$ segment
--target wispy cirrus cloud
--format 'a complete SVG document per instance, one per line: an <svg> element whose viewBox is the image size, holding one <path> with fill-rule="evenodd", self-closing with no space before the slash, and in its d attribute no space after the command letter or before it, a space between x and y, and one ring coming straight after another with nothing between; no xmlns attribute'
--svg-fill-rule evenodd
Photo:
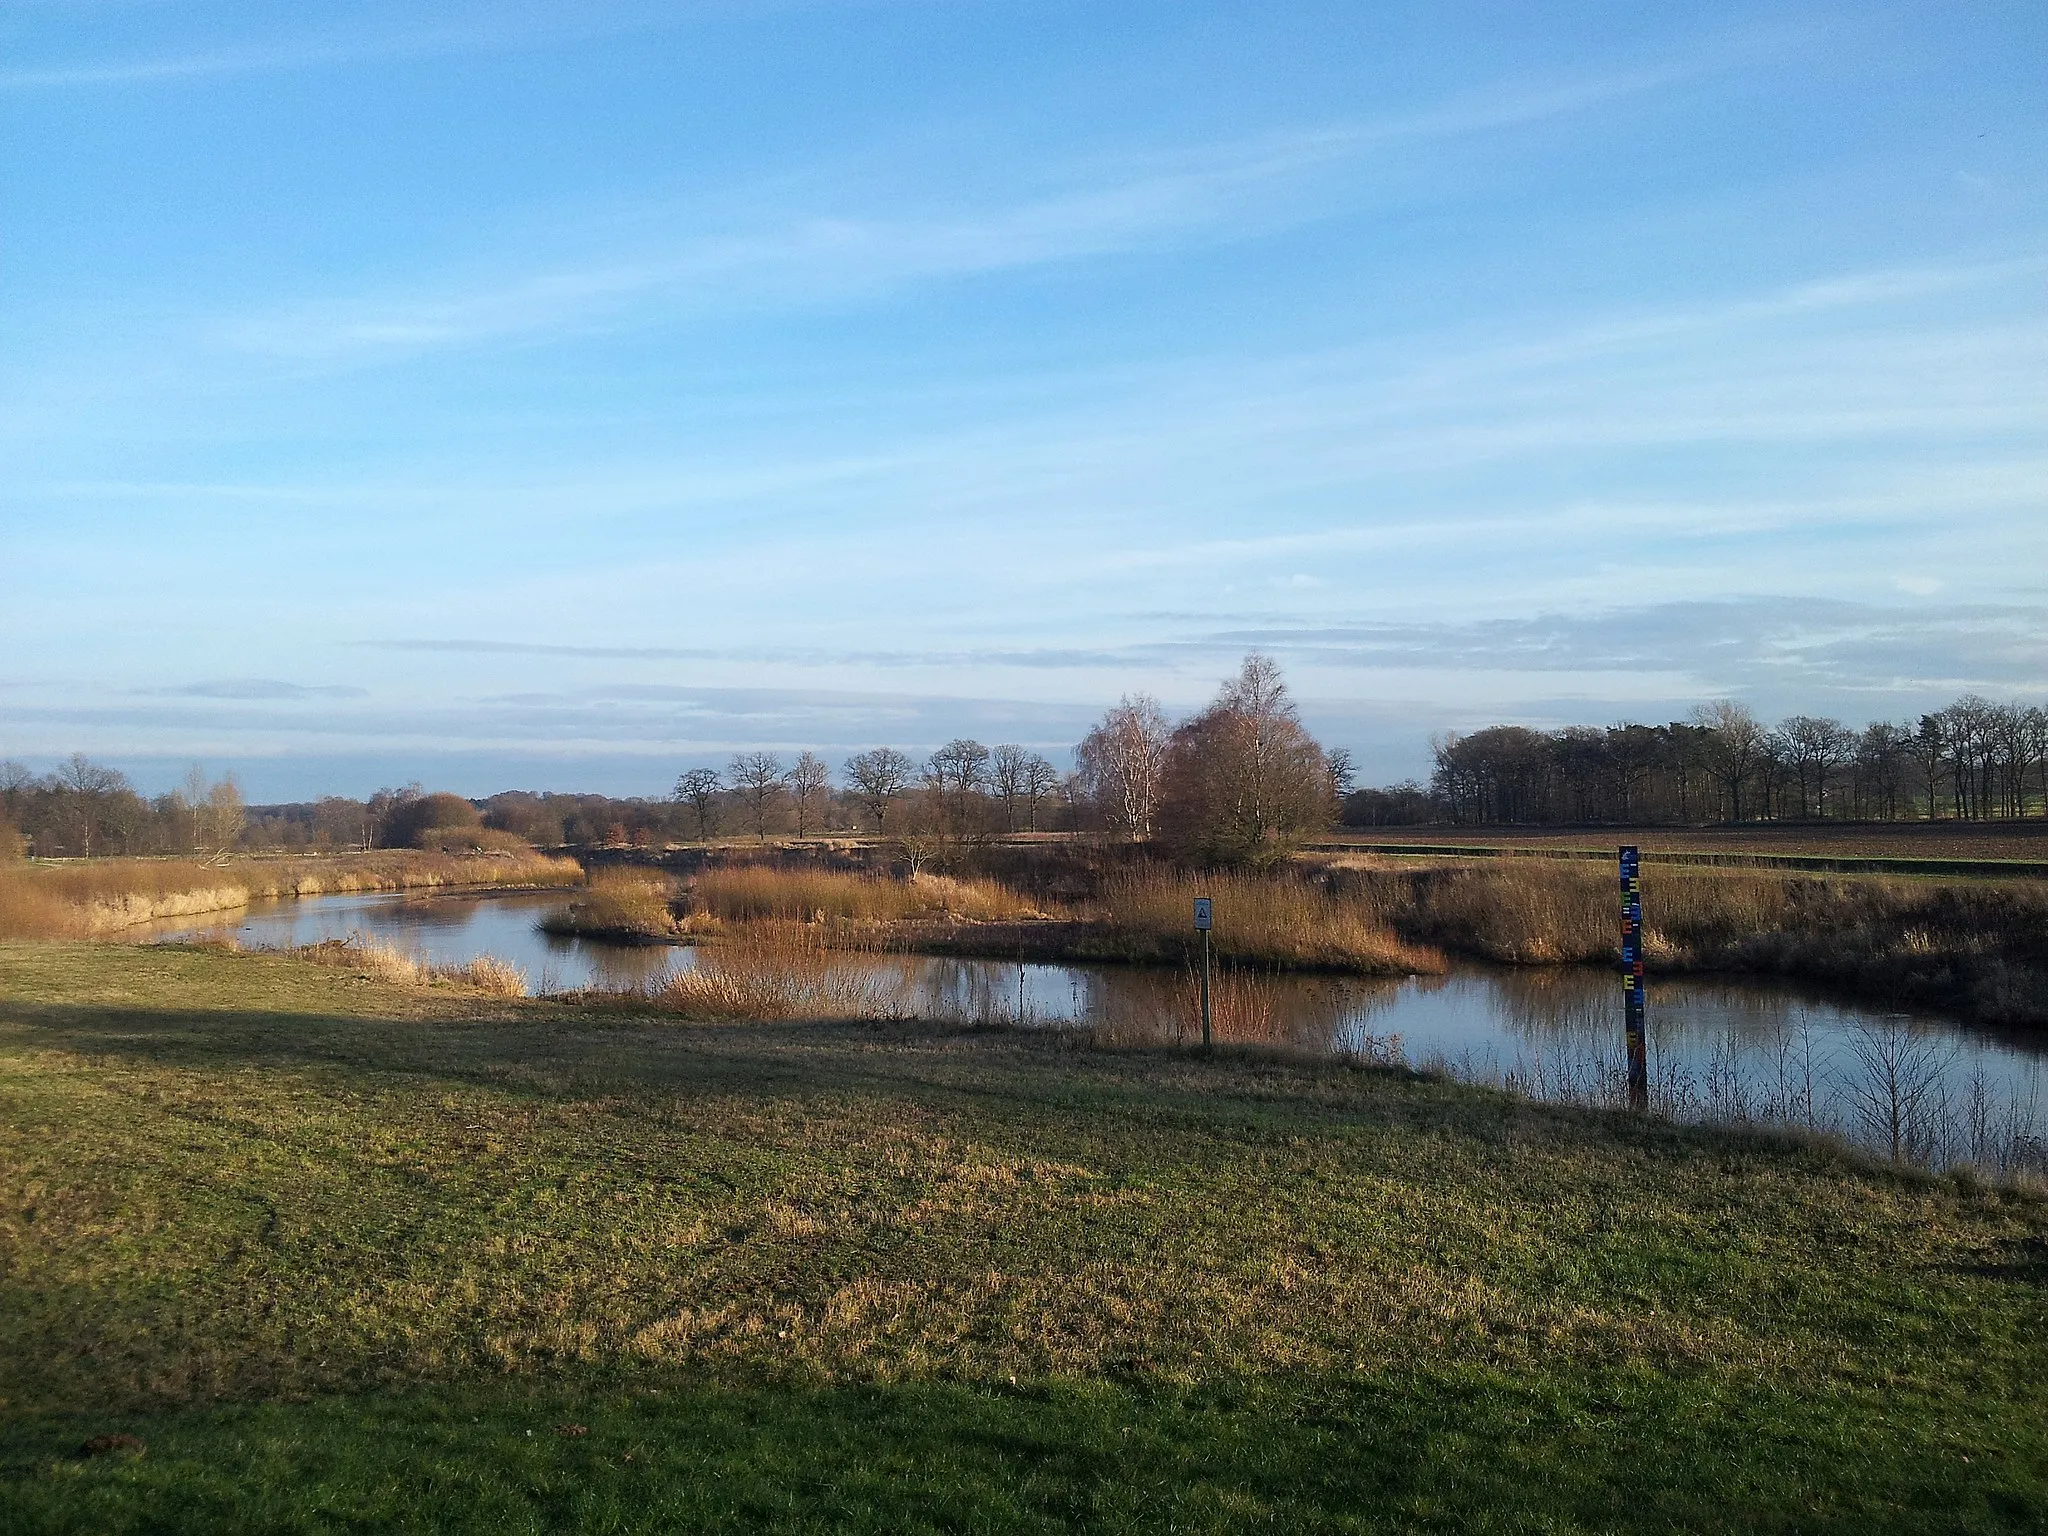
<svg viewBox="0 0 2048 1536"><path fill-rule="evenodd" d="M312 361L349 362L591 329L652 316L671 321L757 308L838 302L903 286L1136 252L1168 244L1235 239L1327 215L1329 174L1378 153L1430 140L1474 136L1579 113L1660 87L1703 66L1695 63L1545 87L1510 85L1460 96L1422 111L1279 132L1192 149L1098 158L1069 168L1067 186L994 203L958 195L941 211L843 212L823 193L813 208L774 208L722 230L695 230L627 253L425 292L314 301L230 319L214 328L215 339L242 350ZM772 206L788 196L779 192L760 196Z"/></svg>

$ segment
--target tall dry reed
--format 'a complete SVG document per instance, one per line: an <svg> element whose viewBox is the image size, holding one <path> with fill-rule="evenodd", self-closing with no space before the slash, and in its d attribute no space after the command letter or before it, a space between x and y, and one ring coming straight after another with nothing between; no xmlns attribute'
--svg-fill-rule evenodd
<svg viewBox="0 0 2048 1536"><path fill-rule="evenodd" d="M1028 900L994 882L926 874L904 881L886 875L822 870L791 870L753 865L709 869L696 876L688 891L693 908L727 923L836 921L857 924L879 924L952 917L970 921L1012 920L1037 915Z"/></svg>
<svg viewBox="0 0 2048 1536"><path fill-rule="evenodd" d="M2048 1024L2048 884L2026 881L1954 881L1651 868L1644 875L1645 955L1652 970L1766 974L1827 982L1895 1002L1930 1004L2001 1022ZM1508 963L1617 962L1620 894L1616 872L1606 865L1511 859L1477 865L1402 871L1339 869L1328 876L1332 889L1369 905L1391 928L1412 940Z"/></svg>
<svg viewBox="0 0 2048 1536"><path fill-rule="evenodd" d="M355 971L383 981L409 985L458 984L498 997L523 997L528 995L528 980L520 969L488 954L460 963L438 963L355 933L347 937L304 946L289 951L293 956L327 967Z"/></svg>
<svg viewBox="0 0 2048 1536"><path fill-rule="evenodd" d="M1127 959L1178 962L1191 950L1193 901L1198 895L1211 897L1214 920L1211 941L1217 957L1235 962L1284 967L1334 969L1370 974L1430 973L1443 969L1441 956L1396 934L1370 901L1307 882L1289 870L1263 874L1194 874L1178 871L1150 871L1116 875L1104 882L1097 899L1110 946Z"/></svg>
<svg viewBox="0 0 2048 1536"><path fill-rule="evenodd" d="M541 928L550 934L624 940L659 941L679 936L683 931L671 908L677 888L673 879L660 871L637 866L608 866L592 871L585 891L542 919Z"/></svg>
<svg viewBox="0 0 2048 1536"><path fill-rule="evenodd" d="M801 924L760 920L720 943L696 948L692 967L664 978L648 994L654 1005L690 1018L737 1021L878 1019L900 1017L908 1011L911 989L903 966L878 955L828 946L814 928Z"/></svg>

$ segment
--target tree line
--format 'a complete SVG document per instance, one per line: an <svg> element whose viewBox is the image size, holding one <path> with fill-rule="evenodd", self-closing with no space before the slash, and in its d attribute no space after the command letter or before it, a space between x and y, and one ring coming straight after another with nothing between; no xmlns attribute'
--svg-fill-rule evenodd
<svg viewBox="0 0 2048 1536"><path fill-rule="evenodd" d="M1339 817L1353 827L1431 824L1664 823L1808 819L1985 819L2048 816L2048 712L1970 695L1915 720L1850 727L1830 718L1796 714L1771 726L1734 701L1704 705L1684 721L1540 730L1510 724L1434 739L1430 782L1352 790L1349 753L1323 748L1304 728L1277 666L1254 653L1203 710L1177 722L1149 695L1128 695L1104 713L1075 747L1069 772L1029 746L957 738L920 757L883 745L852 754L835 768L815 753L740 752L722 769L690 768L663 798L507 791L478 801L403 785L360 800L334 796L297 804L247 807L232 776L212 780L196 768L170 793L144 798L124 775L77 754L47 775L0 761L0 853L83 857L114 853L219 857L238 848L341 850L399 847L470 848L515 841L545 846L657 845L722 837L860 833L898 840L913 864L947 844L1006 832L1088 832L1214 861L1256 859L1324 829Z"/></svg>
<svg viewBox="0 0 2048 1536"><path fill-rule="evenodd" d="M298 804L245 807L232 779L209 782L197 771L179 791L148 801L118 772L78 757L40 778L15 764L0 768L0 820L26 834L34 853L49 856L221 852L235 846L308 850L478 846L497 836L539 845L658 845L671 841L856 832L899 842L913 866L953 843L1004 833L1087 831L1137 843L1158 842L1206 860L1254 858L1330 826L1348 779L1348 754L1325 751L1305 730L1277 666L1254 653L1202 711L1176 723L1149 695L1128 695L1104 714L1075 748L1071 772L1024 744L953 739L920 758L886 745L856 752L834 767L815 753L741 752L721 769L692 767L663 799L510 791L475 802L406 785L362 800L334 797Z"/></svg>
<svg viewBox="0 0 2048 1536"><path fill-rule="evenodd" d="M1689 719L1658 726L1631 723L1544 731L1509 725L1434 739L1431 781L1356 791L1344 802L1344 820L1349 825L1606 823L1641 824L1776 820L1983 820L2048 816L2048 711L1969 695L1909 722L1878 720L1855 729L1827 716L1795 715L1769 726L1739 702L1721 701L1698 708Z"/></svg>

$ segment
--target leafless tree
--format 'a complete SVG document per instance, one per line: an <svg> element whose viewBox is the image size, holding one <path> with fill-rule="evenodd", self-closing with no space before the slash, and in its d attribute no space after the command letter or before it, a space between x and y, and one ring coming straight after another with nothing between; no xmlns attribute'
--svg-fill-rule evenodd
<svg viewBox="0 0 2048 1536"><path fill-rule="evenodd" d="M1264 859L1285 851L1303 834L1329 824L1335 811L1333 787L1326 757L1301 724L1278 668L1265 656L1253 652L1206 710L1176 730L1170 742L1161 800L1161 823L1175 841L1198 856L1233 860Z"/></svg>
<svg viewBox="0 0 2048 1536"><path fill-rule="evenodd" d="M209 786L203 801L197 808L198 848L214 863L223 862L238 844L247 824L247 810L238 784L230 773Z"/></svg>
<svg viewBox="0 0 2048 1536"><path fill-rule="evenodd" d="M54 779L78 835L78 846L85 857L93 856L96 835L104 829L109 809L117 796L133 793L129 781L118 771L92 762L82 754L74 753L55 772Z"/></svg>
<svg viewBox="0 0 2048 1536"><path fill-rule="evenodd" d="M1152 836L1172 732L1166 716L1155 698L1142 694L1125 696L1091 729L1076 750L1077 771L1091 801L1112 831L1136 843Z"/></svg>
<svg viewBox="0 0 2048 1536"><path fill-rule="evenodd" d="M1727 794L1731 820L1744 820L1744 792L1769 760L1768 731L1749 709L1734 700L1719 700L1694 710L1695 722L1709 732L1706 744L1709 768Z"/></svg>
<svg viewBox="0 0 2048 1536"><path fill-rule="evenodd" d="M765 841L773 814L784 792L782 764L775 754L759 751L735 755L728 767L728 777L747 811L749 822L759 841Z"/></svg>
<svg viewBox="0 0 2048 1536"><path fill-rule="evenodd" d="M1809 811L1809 788L1813 792L1812 806L1819 816L1826 818L1828 785L1832 774L1854 754L1855 736L1832 718L1795 715L1782 722L1778 732L1780 751L1798 786L1800 818L1805 818Z"/></svg>
<svg viewBox="0 0 2048 1536"><path fill-rule="evenodd" d="M924 784L941 818L943 834L957 837L981 832L985 822L986 802L985 793L990 783L990 749L973 739L956 738L930 754L923 772Z"/></svg>
<svg viewBox="0 0 2048 1536"><path fill-rule="evenodd" d="M892 748L882 747L850 757L844 766L845 780L855 797L873 819L877 834L886 833L889 810L914 784L915 766L908 757Z"/></svg>
<svg viewBox="0 0 2048 1536"><path fill-rule="evenodd" d="M1062 777L1057 769L1047 758L1033 752L1025 765L1024 796L1027 830L1036 831L1041 806L1055 797L1060 792Z"/></svg>
<svg viewBox="0 0 2048 1536"><path fill-rule="evenodd" d="M807 837L810 821L830 787L830 769L823 760L810 751L804 751L783 779L796 812L798 837Z"/></svg>
<svg viewBox="0 0 2048 1536"><path fill-rule="evenodd" d="M1003 806L1006 830L1018 831L1020 807L1028 830L1036 830L1038 804L1053 792L1058 782L1058 771L1041 754L1016 744L1000 744L992 750L990 779Z"/></svg>
<svg viewBox="0 0 2048 1536"><path fill-rule="evenodd" d="M723 787L720 775L710 768L700 767L686 772L679 777L672 796L677 803L687 805L695 816L699 841L707 841L716 833L718 802Z"/></svg>

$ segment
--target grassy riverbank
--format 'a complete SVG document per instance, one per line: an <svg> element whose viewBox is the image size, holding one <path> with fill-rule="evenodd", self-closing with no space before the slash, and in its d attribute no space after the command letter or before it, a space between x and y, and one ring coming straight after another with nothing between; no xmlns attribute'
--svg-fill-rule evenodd
<svg viewBox="0 0 2048 1536"><path fill-rule="evenodd" d="M257 899L460 886L550 886L580 881L583 869L574 860L535 852L449 853L382 850L349 854L284 857L238 857L217 864L175 859L110 859L49 864L0 864L0 938L53 938L116 934L152 921L232 910Z"/></svg>
<svg viewBox="0 0 2048 1536"><path fill-rule="evenodd" d="M0 1525L36 1530L409 1529L2032 1530L2048 1517L2048 1208L2024 1195L1865 1168L1829 1152L1536 1106L1397 1074L1255 1057L1076 1048L1045 1037L904 1025L717 1026L372 981L283 958L86 944L0 946Z"/></svg>

